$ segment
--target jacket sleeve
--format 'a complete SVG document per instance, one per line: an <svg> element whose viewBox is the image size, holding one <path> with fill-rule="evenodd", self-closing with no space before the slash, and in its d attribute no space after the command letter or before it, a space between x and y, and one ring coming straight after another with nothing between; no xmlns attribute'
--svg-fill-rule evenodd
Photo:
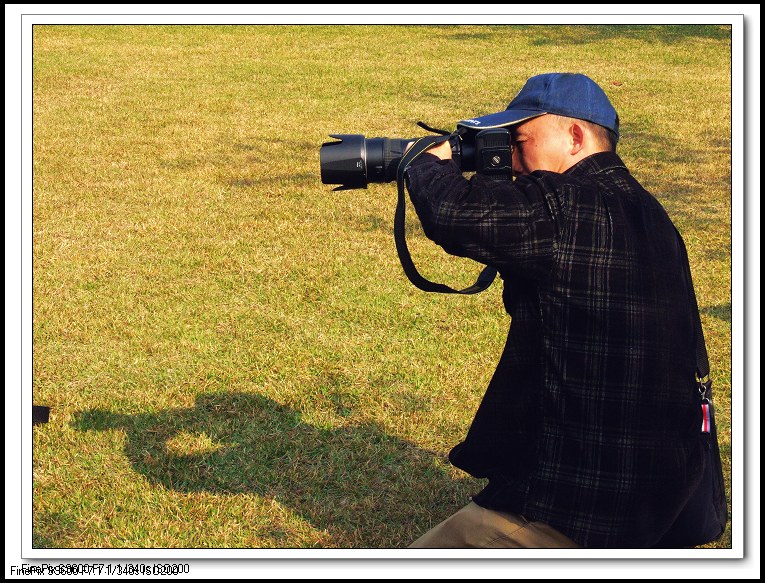
<svg viewBox="0 0 765 583"><path fill-rule="evenodd" d="M533 278L548 273L555 252L558 214L551 188L546 188L544 175L521 177L514 181L493 180L477 174L469 180L464 177L455 163L451 160L443 161L428 153L417 158L407 171L407 185L411 199L426 235L450 254L467 257L502 270L511 270Z"/></svg>

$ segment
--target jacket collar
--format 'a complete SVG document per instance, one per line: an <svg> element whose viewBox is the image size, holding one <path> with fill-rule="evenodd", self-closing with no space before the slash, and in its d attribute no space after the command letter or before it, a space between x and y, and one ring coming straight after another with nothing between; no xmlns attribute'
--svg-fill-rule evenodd
<svg viewBox="0 0 765 583"><path fill-rule="evenodd" d="M591 155L585 158L564 172L563 174L574 176L579 176L595 174L615 169L622 169L627 170L626 166L619 156L613 152L600 152Z"/></svg>

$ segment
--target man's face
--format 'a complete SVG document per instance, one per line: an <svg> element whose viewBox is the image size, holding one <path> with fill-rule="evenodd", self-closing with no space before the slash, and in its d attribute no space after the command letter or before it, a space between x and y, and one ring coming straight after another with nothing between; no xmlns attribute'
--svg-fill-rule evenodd
<svg viewBox="0 0 765 583"><path fill-rule="evenodd" d="M566 171L565 165L569 162L564 157L568 143L568 134L555 116L542 115L514 127L512 131L513 143L512 166L515 177L525 175L537 170L546 170L558 172Z"/></svg>

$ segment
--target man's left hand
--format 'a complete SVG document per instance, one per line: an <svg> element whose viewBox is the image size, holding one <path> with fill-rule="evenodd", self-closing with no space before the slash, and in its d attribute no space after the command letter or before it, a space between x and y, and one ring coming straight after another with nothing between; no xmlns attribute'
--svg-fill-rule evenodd
<svg viewBox="0 0 765 583"><path fill-rule="evenodd" d="M446 140L426 150L426 152L434 155L442 160L447 160L452 159L452 151L450 142Z"/></svg>

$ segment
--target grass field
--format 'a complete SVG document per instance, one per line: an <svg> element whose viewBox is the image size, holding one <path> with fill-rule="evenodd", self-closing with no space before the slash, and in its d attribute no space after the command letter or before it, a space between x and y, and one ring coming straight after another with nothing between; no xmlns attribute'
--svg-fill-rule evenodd
<svg viewBox="0 0 765 583"><path fill-rule="evenodd" d="M417 120L450 130L458 120L503 109L530 75L551 71L582 71L603 85L620 114L624 134L618 151L639 180L662 202L686 239L709 350L722 449L730 494L731 424L731 36L729 26L67 26L37 25L34 29L33 94L33 401L51 407L51 422L33 429L33 545L46 548L401 548L461 506L484 484L449 466L446 454L464 435L502 351L509 321L501 305L501 285L471 298L426 294L409 285L397 260L392 233L395 188L391 184L335 193L319 182L319 147L331 132L397 137L422 136ZM471 284L478 266L450 256L427 240L410 212L409 242L415 261L431 279L458 285ZM729 531L714 547L731 547Z"/></svg>

